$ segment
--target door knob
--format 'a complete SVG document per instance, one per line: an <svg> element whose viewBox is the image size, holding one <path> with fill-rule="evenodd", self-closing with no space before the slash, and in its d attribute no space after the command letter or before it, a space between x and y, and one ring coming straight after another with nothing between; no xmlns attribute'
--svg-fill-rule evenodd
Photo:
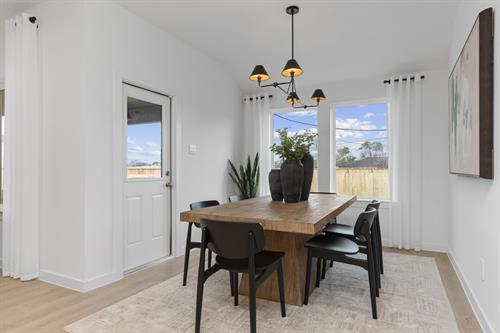
<svg viewBox="0 0 500 333"><path fill-rule="evenodd" d="M171 182L168 182L164 185L168 188L169 188L173 186Z"/></svg>

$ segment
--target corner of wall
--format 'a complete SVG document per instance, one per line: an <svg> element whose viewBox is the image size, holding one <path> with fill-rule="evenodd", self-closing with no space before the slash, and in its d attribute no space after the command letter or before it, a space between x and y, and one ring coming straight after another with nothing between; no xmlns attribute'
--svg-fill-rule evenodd
<svg viewBox="0 0 500 333"><path fill-rule="evenodd" d="M456 261L452 251L448 249L448 257L458 277L462 287L477 319L481 326L484 332L490 332L494 333L495 331L492 325L486 316L485 312L480 303L478 299L466 277L466 276L457 261Z"/></svg>

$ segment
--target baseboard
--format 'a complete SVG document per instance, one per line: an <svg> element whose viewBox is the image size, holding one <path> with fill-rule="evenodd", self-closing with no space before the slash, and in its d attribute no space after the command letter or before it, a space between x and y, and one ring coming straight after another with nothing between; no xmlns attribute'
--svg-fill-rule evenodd
<svg viewBox="0 0 500 333"><path fill-rule="evenodd" d="M39 280L65 288L77 291L83 293L91 291L122 279L124 276L124 272L112 272L104 274L103 275L86 280L78 279L66 275L53 272L46 270L41 270ZM156 265L163 262L176 259L181 256L168 256L170 257L163 258L140 268L143 269Z"/></svg>
<svg viewBox="0 0 500 333"><path fill-rule="evenodd" d="M422 250L427 251L438 252L443 253L447 253L448 251L448 246L446 245L430 243L423 243L422 246Z"/></svg>
<svg viewBox="0 0 500 333"><path fill-rule="evenodd" d="M85 281L62 274L57 273L45 270L40 270L39 280L65 288L73 290L80 292L84 292Z"/></svg>
<svg viewBox="0 0 500 333"><path fill-rule="evenodd" d="M39 280L52 284L65 288L77 291L83 293L96 289L119 280L123 277L123 274L113 273L109 273L87 280L76 279L76 278L61 274L45 270L41 270Z"/></svg>
<svg viewBox="0 0 500 333"><path fill-rule="evenodd" d="M456 260L455 260L452 252L448 250L448 257L457 275L468 300L471 305L475 315L484 332L495 333L493 327L484 312L476 296L466 278L460 266Z"/></svg>
<svg viewBox="0 0 500 333"><path fill-rule="evenodd" d="M448 249L449 248L445 245L429 243L424 243L422 244L422 248L421 250L425 251L438 252L443 253L447 253ZM383 238L382 242L384 247L391 247L398 248L397 246L393 246L390 241L391 240L384 240Z"/></svg>
<svg viewBox="0 0 500 333"><path fill-rule="evenodd" d="M107 273L92 279L86 280L84 284L82 292L87 292L101 287L117 281L123 278L123 273Z"/></svg>

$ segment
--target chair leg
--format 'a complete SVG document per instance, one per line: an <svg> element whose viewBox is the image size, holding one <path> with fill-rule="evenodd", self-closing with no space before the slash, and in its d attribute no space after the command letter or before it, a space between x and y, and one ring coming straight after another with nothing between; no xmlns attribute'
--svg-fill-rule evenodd
<svg viewBox="0 0 500 333"><path fill-rule="evenodd" d="M334 267L333 266L333 260L330 260L330 268Z"/></svg>
<svg viewBox="0 0 500 333"><path fill-rule="evenodd" d="M378 243L376 234L376 230L374 227L374 232L372 235L372 244L371 242L372 248L374 267L374 271L376 283L376 297L379 297L379 290L381 287L381 281L379 263L378 257L379 259L378 250Z"/></svg>
<svg viewBox="0 0 500 333"><path fill-rule="evenodd" d="M186 286L187 280L187 276L189 265L189 258L191 247L190 249L191 241L191 237L192 225L193 224L189 223L188 227L186 243L185 250L184 266L183 279L183 286Z"/></svg>
<svg viewBox="0 0 500 333"><path fill-rule="evenodd" d="M321 278L324 279L325 279L326 275L326 267L327 261L326 259L322 259L322 273Z"/></svg>
<svg viewBox="0 0 500 333"><path fill-rule="evenodd" d="M321 270L321 259L319 258L317 258L317 263L316 280L316 287L319 288L320 286Z"/></svg>
<svg viewBox="0 0 500 333"><path fill-rule="evenodd" d="M231 296L234 296L234 285L233 272L229 271L230 288L231 290Z"/></svg>
<svg viewBox="0 0 500 333"><path fill-rule="evenodd" d="M200 332L201 324L201 317L202 307L204 283L203 283L202 279L199 279L197 292L196 311L196 317L195 332L198 333Z"/></svg>
<svg viewBox="0 0 500 333"><path fill-rule="evenodd" d="M374 251L374 273L375 277L376 293L376 297L380 297L381 279L379 267L379 264L377 259L378 251Z"/></svg>
<svg viewBox="0 0 500 333"><path fill-rule="evenodd" d="M208 267L209 269L212 265L212 252L209 248L208 253Z"/></svg>
<svg viewBox="0 0 500 333"><path fill-rule="evenodd" d="M376 290L377 288L375 275L374 258L371 248L372 245L370 241L367 247L368 274L369 282L370 289L370 293L372 310L372 315L373 319L377 319L377 315L376 294Z"/></svg>
<svg viewBox="0 0 500 333"><path fill-rule="evenodd" d="M307 305L310 291L310 284L312 260L312 253L311 249L308 249L307 261L306 268L306 280L304 294L304 305Z"/></svg>
<svg viewBox="0 0 500 333"><path fill-rule="evenodd" d="M249 303L250 319L250 323L251 333L256 333L256 292L255 277L255 273L249 272L248 276L249 282Z"/></svg>
<svg viewBox="0 0 500 333"><path fill-rule="evenodd" d="M277 269L279 293L281 309L281 313L282 317L286 317L285 301L284 288L284 279L283 275L282 262L280 261Z"/></svg>
<svg viewBox="0 0 500 333"><path fill-rule="evenodd" d="M196 306L195 333L200 333L201 326L202 304L203 300L204 284L204 277L205 271L204 273L205 261L205 252L204 250L200 252L200 259L198 273L197 285Z"/></svg>
<svg viewBox="0 0 500 333"><path fill-rule="evenodd" d="M234 296L234 306L238 306L238 273L233 273L233 286Z"/></svg>
<svg viewBox="0 0 500 333"><path fill-rule="evenodd" d="M376 225L378 241L377 243L379 251L378 250L379 260L380 273L383 274L384 274L383 265L383 252L382 239L381 235L380 224L378 216L377 216L375 224Z"/></svg>

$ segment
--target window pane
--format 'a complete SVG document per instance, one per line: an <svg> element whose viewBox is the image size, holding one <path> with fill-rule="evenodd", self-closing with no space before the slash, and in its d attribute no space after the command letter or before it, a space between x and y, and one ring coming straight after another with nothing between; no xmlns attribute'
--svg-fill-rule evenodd
<svg viewBox="0 0 500 333"><path fill-rule="evenodd" d="M128 169L128 178L161 178L162 172L162 106L133 98L127 97L127 147Z"/></svg>
<svg viewBox="0 0 500 333"><path fill-rule="evenodd" d="M280 142L278 131L285 128L288 130L289 134L299 133L308 130L313 133L317 133L317 110L313 109L305 111L275 112L272 117L273 135L272 142L279 144ZM317 156L318 155L316 142L311 148L310 152L314 159L314 171L311 191L318 191L318 179ZM279 156L272 153L272 168L280 168L282 161Z"/></svg>
<svg viewBox="0 0 500 333"><path fill-rule="evenodd" d="M340 106L336 107L336 192L340 194L349 194L356 195L360 198L366 198L389 199L388 144L388 115L386 102L362 105Z"/></svg>

